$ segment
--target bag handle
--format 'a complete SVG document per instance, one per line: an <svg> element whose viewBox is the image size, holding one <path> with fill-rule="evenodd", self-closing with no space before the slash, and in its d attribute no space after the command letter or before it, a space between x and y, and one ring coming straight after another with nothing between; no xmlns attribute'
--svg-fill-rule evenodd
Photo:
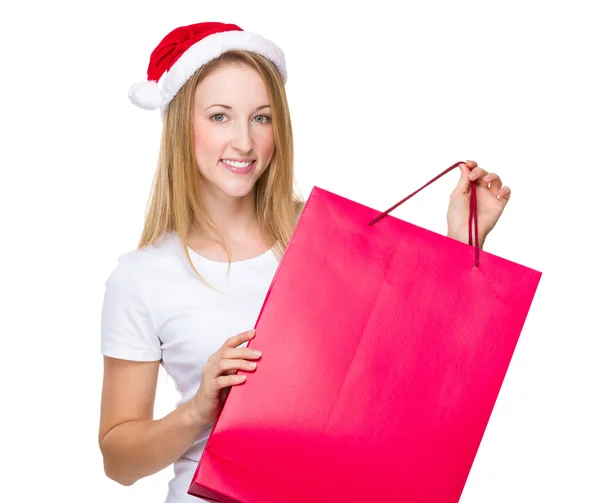
<svg viewBox="0 0 600 503"><path fill-rule="evenodd" d="M479 240L477 214L476 187L476 182L472 181L470 185L470 201L469 230L469 246L473 246L473 240L475 244L475 266L479 267ZM383 218L393 210L426 187L464 162L463 161L459 161L448 168L428 182L420 188L378 216L369 223L369 226L372 226ZM472 238L472 230L474 226L474 234L475 239Z"/></svg>

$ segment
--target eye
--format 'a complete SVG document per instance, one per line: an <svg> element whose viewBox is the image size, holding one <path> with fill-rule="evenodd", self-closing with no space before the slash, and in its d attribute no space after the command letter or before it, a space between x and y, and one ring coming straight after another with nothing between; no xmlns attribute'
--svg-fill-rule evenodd
<svg viewBox="0 0 600 503"><path fill-rule="evenodd" d="M267 123L271 121L271 117L267 115L260 115L255 117L256 122L261 123Z"/></svg>
<svg viewBox="0 0 600 503"><path fill-rule="evenodd" d="M219 113L211 116L211 119L216 122L220 123L224 122L225 118L225 114Z"/></svg>

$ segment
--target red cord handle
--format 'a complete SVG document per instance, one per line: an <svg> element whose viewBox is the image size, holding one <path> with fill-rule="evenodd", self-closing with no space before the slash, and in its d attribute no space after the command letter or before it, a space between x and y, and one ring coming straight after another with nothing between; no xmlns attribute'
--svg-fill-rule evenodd
<svg viewBox="0 0 600 503"><path fill-rule="evenodd" d="M475 266L479 267L479 240L477 215L476 182L472 181L470 188L470 204L469 227L469 246L473 246L473 240L475 244ZM460 161L448 168L428 182L420 188L378 216L369 223L369 226L372 226L383 218L393 210L419 192L424 188L432 183L464 162ZM472 230L474 226L475 239L472 238Z"/></svg>

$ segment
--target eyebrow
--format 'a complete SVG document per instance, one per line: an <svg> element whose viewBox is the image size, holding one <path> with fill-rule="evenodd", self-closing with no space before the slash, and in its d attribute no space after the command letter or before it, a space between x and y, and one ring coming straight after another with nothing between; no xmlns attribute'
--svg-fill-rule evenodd
<svg viewBox="0 0 600 503"><path fill-rule="evenodd" d="M232 107L227 105L221 104L214 104L212 105L211 105L204 110L207 110L213 107L221 107L231 111ZM270 105L266 104L268 105L263 105L256 108L255 111L261 110L266 108L270 108Z"/></svg>

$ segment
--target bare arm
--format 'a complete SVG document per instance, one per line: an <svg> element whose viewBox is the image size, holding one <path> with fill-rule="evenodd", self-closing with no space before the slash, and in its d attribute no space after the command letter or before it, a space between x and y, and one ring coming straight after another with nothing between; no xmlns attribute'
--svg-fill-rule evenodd
<svg viewBox="0 0 600 503"><path fill-rule="evenodd" d="M124 485L131 485L138 480L157 472L173 463L198 439L209 425L210 421L198 421L190 409L190 402L184 404L166 416L157 420L153 419L153 413L159 366L159 362L140 362L116 359L105 356L99 435L99 444L103 456L105 473L110 478Z"/></svg>

